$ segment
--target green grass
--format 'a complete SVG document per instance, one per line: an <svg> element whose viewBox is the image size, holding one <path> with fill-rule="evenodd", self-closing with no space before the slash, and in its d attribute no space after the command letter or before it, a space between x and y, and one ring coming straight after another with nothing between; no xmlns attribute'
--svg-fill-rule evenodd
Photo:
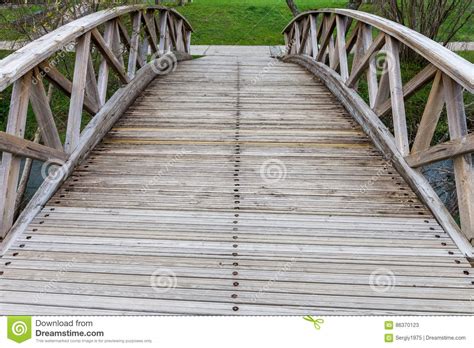
<svg viewBox="0 0 474 348"><path fill-rule="evenodd" d="M187 18L193 26L195 30L192 40L192 44L201 45L209 44L234 45L275 45L284 43L281 31L290 20L292 16L284 0L231 0L227 1L217 0L195 0L190 4L176 9ZM301 10L305 10L326 7L344 7L347 2L346 0L327 1L321 0L301 0L296 2Z"/></svg>

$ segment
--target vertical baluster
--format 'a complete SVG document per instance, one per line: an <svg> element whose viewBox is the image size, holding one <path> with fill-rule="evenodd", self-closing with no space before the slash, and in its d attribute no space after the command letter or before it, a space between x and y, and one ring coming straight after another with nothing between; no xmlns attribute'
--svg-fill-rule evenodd
<svg viewBox="0 0 474 348"><path fill-rule="evenodd" d="M388 71L392 109L393 123L395 140L397 147L401 153L401 154L405 156L409 154L409 144L408 139L406 119L402 81L401 76L401 71L399 57L399 43L391 37L387 36L386 43L388 57Z"/></svg>
<svg viewBox="0 0 474 348"><path fill-rule="evenodd" d="M341 77L345 82L349 78L349 74L347 57L346 50L346 42L345 38L346 30L346 22L347 24L346 18L338 15L336 16L337 36L337 48L339 61L340 73Z"/></svg>
<svg viewBox="0 0 474 348"><path fill-rule="evenodd" d="M318 52L318 44L317 40L318 34L317 29L316 16L312 15L309 16L310 20L310 28L311 46L311 50L313 59L316 59Z"/></svg>
<svg viewBox="0 0 474 348"><path fill-rule="evenodd" d="M105 58L103 57L99 68L98 77L98 87L99 95L101 106L105 105L108 83L108 79L109 69L108 64ZM114 31L114 21L110 21L105 24L104 39L109 47L113 39Z"/></svg>
<svg viewBox="0 0 474 348"><path fill-rule="evenodd" d="M135 75L136 70L137 66L138 53L139 49L140 29L141 21L141 13L142 12L138 11L132 15L132 32L130 46L130 51L128 64L128 68L127 70L129 78L132 79Z"/></svg>
<svg viewBox="0 0 474 348"><path fill-rule="evenodd" d="M76 55L72 88L67 126L65 146L65 151L68 153L72 153L79 141L84 97L89 55L90 50L91 34L89 32L77 39L76 51Z"/></svg>
<svg viewBox="0 0 474 348"><path fill-rule="evenodd" d="M167 30L167 24L168 12L166 11L160 11L160 19L159 17L160 30L159 52L160 55L164 54L166 48Z"/></svg>
<svg viewBox="0 0 474 348"><path fill-rule="evenodd" d="M375 58L370 58L369 64L366 75L367 82L368 86L369 102L371 107L374 108L378 90L377 72ZM363 39L363 43L364 51L367 51L371 45L373 41L372 34L372 27L368 25L364 24L361 27L361 34Z"/></svg>

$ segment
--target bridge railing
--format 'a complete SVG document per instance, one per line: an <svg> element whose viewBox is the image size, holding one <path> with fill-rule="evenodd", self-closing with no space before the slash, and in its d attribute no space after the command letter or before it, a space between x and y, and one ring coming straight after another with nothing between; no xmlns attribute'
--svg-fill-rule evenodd
<svg viewBox="0 0 474 348"><path fill-rule="evenodd" d="M57 173L53 184L45 182L25 210L24 222L29 219L53 192L82 156L98 142L113 123L146 85L163 70L170 69L177 60L190 58L191 25L175 10L160 6L124 6L97 12L74 21L32 42L0 61L0 93L11 87L11 97L6 132L0 132L0 149L2 156L0 175L0 241L13 225L16 213L18 184L22 157L58 164L61 170ZM61 138L46 91L46 83L64 93L69 99L67 123L64 144ZM36 120L43 144L24 139L28 110L30 104ZM72 81L58 69L57 56L73 56L71 67ZM83 130L83 111L94 117ZM120 88L111 87L111 78L120 80ZM92 55L99 57L94 62Z"/></svg>
<svg viewBox="0 0 474 348"><path fill-rule="evenodd" d="M320 77L346 107L353 110L362 126L387 155L391 155L398 167L407 180L419 193L445 227L449 229L456 229L454 221L442 204L419 172L421 166L447 159L453 159L456 188L462 232L472 244L474 236L474 178L471 155L474 151L474 134L468 134L464 95L474 91L474 66L456 54L419 33L387 19L363 12L343 9L325 9L303 13L293 19L283 31L287 48L284 60L298 63L306 67ZM413 143L409 143L405 101L430 83L431 89ZM401 48L412 50L427 61L427 66L407 82L403 84L400 62ZM448 120L450 141L432 146L432 139L445 105ZM391 114L393 133L389 132L379 118ZM362 81L364 82L366 103L360 95Z"/></svg>

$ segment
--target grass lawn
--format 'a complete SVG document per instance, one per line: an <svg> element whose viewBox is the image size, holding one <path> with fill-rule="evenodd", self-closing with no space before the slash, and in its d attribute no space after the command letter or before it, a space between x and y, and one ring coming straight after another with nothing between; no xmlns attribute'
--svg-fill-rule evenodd
<svg viewBox="0 0 474 348"><path fill-rule="evenodd" d="M292 15L284 0L195 0L190 4L176 9L187 18L193 26L195 30L192 40L193 44L250 45L275 45L283 43L283 36L280 32L291 19ZM300 10L304 10L328 7L343 7L347 4L347 0L300 0L296 2Z"/></svg>

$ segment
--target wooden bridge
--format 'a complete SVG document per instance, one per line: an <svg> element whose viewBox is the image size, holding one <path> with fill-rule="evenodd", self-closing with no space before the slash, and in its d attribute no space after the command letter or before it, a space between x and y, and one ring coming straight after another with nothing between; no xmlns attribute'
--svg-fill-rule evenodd
<svg viewBox="0 0 474 348"><path fill-rule="evenodd" d="M473 255L474 215L472 156L474 140L468 132L463 97L474 92L474 66L434 42L402 26L370 14L347 10L325 10L305 13L295 18L284 31L287 44L282 59L235 50L226 54L190 59L191 26L178 12L162 7L127 6L88 15L27 45L0 62L0 90L12 92L6 132L0 133L2 155L1 228L3 237L0 270L0 314L238 314L242 315L365 314L473 314L474 278L470 261ZM461 225L451 216L419 169L424 165L453 158ZM26 156L55 166L19 217L14 212L22 159ZM426 85L432 87L413 145L408 142L404 101ZM45 91L50 84L70 97L69 116L63 143ZM402 46L415 51L429 62L412 80L402 84L399 55ZM430 142L445 104L451 140L432 146ZM29 104L41 131L42 144L23 139ZM76 57L72 80L54 64L58 53ZM392 114L394 134L379 120L384 114ZM377 52L387 56L379 74ZM83 129L83 114L94 116ZM113 90L112 76L121 82L120 88ZM368 101L358 94L366 85ZM92 58L95 54L103 57L96 66Z"/></svg>

